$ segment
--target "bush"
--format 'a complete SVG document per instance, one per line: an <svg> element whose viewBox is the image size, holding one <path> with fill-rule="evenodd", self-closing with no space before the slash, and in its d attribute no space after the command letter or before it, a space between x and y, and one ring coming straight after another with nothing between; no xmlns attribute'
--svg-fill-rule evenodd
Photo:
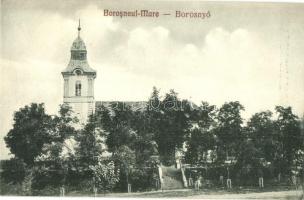
<svg viewBox="0 0 304 200"><path fill-rule="evenodd" d="M20 183L24 180L26 169L26 165L22 160L15 158L13 158L9 160L5 160L1 161L1 169L3 170L1 174L2 180L7 183Z"/></svg>
<svg viewBox="0 0 304 200"><path fill-rule="evenodd" d="M0 179L0 195L12 195L16 196L19 195L17 196L23 195L22 192L22 187L20 183L8 183L4 181L2 180L4 179Z"/></svg>
<svg viewBox="0 0 304 200"><path fill-rule="evenodd" d="M64 177L63 173L61 169L56 170L56 169L49 169L38 168L40 169L36 169L33 174L33 179L32 188L35 189L43 189L48 186L59 187L63 184L63 177Z"/></svg>
<svg viewBox="0 0 304 200"><path fill-rule="evenodd" d="M33 189L32 191L32 195L35 196L59 196L60 194L60 189L59 187L51 186L47 186L42 189Z"/></svg>
<svg viewBox="0 0 304 200"><path fill-rule="evenodd" d="M132 191L142 191L153 188L154 185L153 180L153 171L150 169L134 169L130 175L130 182L132 185Z"/></svg>

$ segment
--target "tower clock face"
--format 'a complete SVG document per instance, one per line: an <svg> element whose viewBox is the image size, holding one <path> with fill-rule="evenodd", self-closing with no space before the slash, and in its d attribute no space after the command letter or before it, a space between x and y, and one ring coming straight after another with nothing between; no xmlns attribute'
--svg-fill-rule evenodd
<svg viewBox="0 0 304 200"><path fill-rule="evenodd" d="M79 69L75 70L75 72L76 75L81 75L82 73L83 72Z"/></svg>

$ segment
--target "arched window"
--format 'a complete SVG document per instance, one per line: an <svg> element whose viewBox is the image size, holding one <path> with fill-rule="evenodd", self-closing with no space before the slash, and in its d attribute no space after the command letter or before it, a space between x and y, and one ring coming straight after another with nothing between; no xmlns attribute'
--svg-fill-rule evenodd
<svg viewBox="0 0 304 200"><path fill-rule="evenodd" d="M81 82L80 81L76 81L75 90L75 95L77 96L81 96Z"/></svg>
<svg viewBox="0 0 304 200"><path fill-rule="evenodd" d="M83 72L79 69L77 69L73 72L77 75L81 75L82 73Z"/></svg>

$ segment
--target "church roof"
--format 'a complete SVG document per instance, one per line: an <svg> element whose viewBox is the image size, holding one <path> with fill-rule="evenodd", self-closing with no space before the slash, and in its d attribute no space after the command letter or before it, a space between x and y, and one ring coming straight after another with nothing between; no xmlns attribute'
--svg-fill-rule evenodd
<svg viewBox="0 0 304 200"><path fill-rule="evenodd" d="M80 29L81 31L80 25L80 21L79 23L78 31L78 35L77 37L73 42L71 48L71 57L68 65L62 72L63 75L68 74L73 74L76 69L80 69L81 70L85 73L89 73L95 75L96 75L96 71L89 66L87 59L87 53L86 46L83 40L80 36Z"/></svg>
<svg viewBox="0 0 304 200"><path fill-rule="evenodd" d="M95 110L97 111L101 111L103 106L111 111L112 110L111 105L115 107L117 106L117 108L123 110L123 109L128 107L129 108L133 111L138 111L143 112L151 102L147 101L96 101L95 104ZM199 108L197 105L190 101L191 107L194 110L198 110ZM179 108L181 108L180 106Z"/></svg>
<svg viewBox="0 0 304 200"><path fill-rule="evenodd" d="M118 108L121 109L128 107L133 111L143 111L147 108L148 104L148 102L146 101L96 101L95 103L95 107L96 111L101 110L102 110L102 105L110 110L111 110L111 105L116 106L116 105L121 107Z"/></svg>
<svg viewBox="0 0 304 200"><path fill-rule="evenodd" d="M90 67L87 61L88 60L77 60L71 59L69 62L68 66L67 66L63 72L63 73L67 72L68 73L72 73L76 68L80 69L84 72L92 73L96 73L96 71Z"/></svg>
<svg viewBox="0 0 304 200"><path fill-rule="evenodd" d="M71 47L71 51L77 51L79 50L86 51L86 47L84 42L80 36L78 36L73 42Z"/></svg>

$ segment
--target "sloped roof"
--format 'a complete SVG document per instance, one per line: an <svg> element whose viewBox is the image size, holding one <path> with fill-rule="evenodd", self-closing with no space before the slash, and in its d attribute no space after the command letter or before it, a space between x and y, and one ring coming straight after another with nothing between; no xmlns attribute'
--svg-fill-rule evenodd
<svg viewBox="0 0 304 200"><path fill-rule="evenodd" d="M87 60L87 55L86 57L87 52L85 44L81 37L78 34L78 36L74 41L72 44L71 49L71 58L68 65L62 72L64 74L68 73L69 74L73 73L75 69L80 69L85 73L91 73L96 74L96 71L90 67ZM84 57L80 58L77 57L72 55L77 55L80 53L84 53Z"/></svg>
<svg viewBox="0 0 304 200"><path fill-rule="evenodd" d="M86 51L86 47L84 42L80 36L78 36L73 42L71 47L71 51L74 51L79 50Z"/></svg>
<svg viewBox="0 0 304 200"><path fill-rule="evenodd" d="M117 106L118 109L123 109L128 107L133 111L141 111L141 112L145 110L149 104L149 101L96 101L95 104L95 110L98 111L102 110L102 106L103 106L109 109L109 110L113 110L111 109L111 105L114 106L118 105ZM190 102L191 104L192 109L195 110L199 109L199 107L195 104L192 102Z"/></svg>
<svg viewBox="0 0 304 200"><path fill-rule="evenodd" d="M92 69L89 65L87 60L86 59L84 60L75 60L71 59L69 62L68 66L64 69L63 73L67 72L71 72L71 73L76 69L78 68L82 70L83 72L96 73L96 70Z"/></svg>
<svg viewBox="0 0 304 200"><path fill-rule="evenodd" d="M95 107L96 111L101 110L103 106L110 109L111 107L111 105L116 106L116 105L120 107L117 108L121 109L129 107L132 111L143 111L147 108L148 102L146 101L96 101L95 103Z"/></svg>

